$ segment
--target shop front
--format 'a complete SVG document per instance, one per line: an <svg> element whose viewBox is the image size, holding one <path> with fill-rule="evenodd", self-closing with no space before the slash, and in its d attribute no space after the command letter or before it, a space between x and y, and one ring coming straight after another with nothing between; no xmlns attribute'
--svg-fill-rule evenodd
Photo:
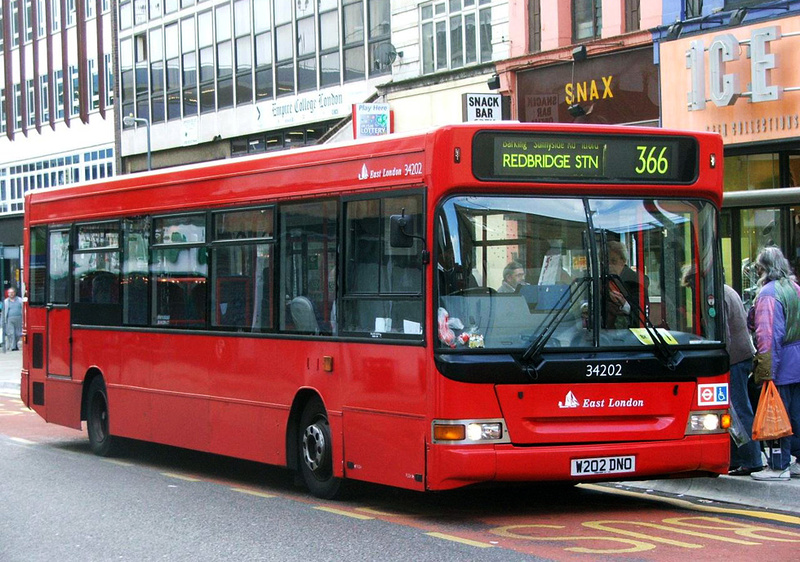
<svg viewBox="0 0 800 562"><path fill-rule="evenodd" d="M720 28L660 44L661 106L663 128L717 131L725 142L725 192L722 221L723 250L726 281L741 293L747 307L752 303L758 278L753 263L760 249L768 245L777 245L782 249L796 271L800 271L800 17L787 17L734 28Z"/></svg>
<svg viewBox="0 0 800 562"><path fill-rule="evenodd" d="M516 71L516 118L525 122L658 125L659 111L659 100L658 71L653 62L653 48L650 44L643 47L608 52L594 56L586 47L577 47L572 54L572 62Z"/></svg>

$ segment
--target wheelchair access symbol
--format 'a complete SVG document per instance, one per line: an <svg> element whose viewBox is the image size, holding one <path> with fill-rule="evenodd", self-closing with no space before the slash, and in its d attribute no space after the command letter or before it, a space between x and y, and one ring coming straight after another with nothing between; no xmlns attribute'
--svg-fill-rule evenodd
<svg viewBox="0 0 800 562"><path fill-rule="evenodd" d="M698 385L698 406L713 406L728 405L729 401L728 387L728 383L718 383L716 384L704 384Z"/></svg>

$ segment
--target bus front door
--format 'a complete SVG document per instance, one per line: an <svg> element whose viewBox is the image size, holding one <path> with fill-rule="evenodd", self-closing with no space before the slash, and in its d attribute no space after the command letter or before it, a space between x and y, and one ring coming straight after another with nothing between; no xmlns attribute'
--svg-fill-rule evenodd
<svg viewBox="0 0 800 562"><path fill-rule="evenodd" d="M48 281L48 294L46 310L45 341L45 353L46 375L43 400L45 413L44 417L49 422L81 429L80 419L82 390L81 385L72 380L72 344L70 300L70 275L71 265L69 245L70 235L69 228L49 230Z"/></svg>

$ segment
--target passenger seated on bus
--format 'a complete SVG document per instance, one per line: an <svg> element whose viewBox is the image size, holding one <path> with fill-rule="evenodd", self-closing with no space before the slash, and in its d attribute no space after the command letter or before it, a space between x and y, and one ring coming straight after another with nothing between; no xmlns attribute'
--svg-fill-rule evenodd
<svg viewBox="0 0 800 562"><path fill-rule="evenodd" d="M314 310L312 302L305 296L298 296L290 301L289 305L290 311L296 330L315 334L319 334L319 325Z"/></svg>
<svg viewBox="0 0 800 562"><path fill-rule="evenodd" d="M91 302L97 304L111 304L117 302L117 276L109 272L103 272L97 271L92 281L91 293L92 291Z"/></svg>
<svg viewBox="0 0 800 562"><path fill-rule="evenodd" d="M190 295L189 303L190 309L187 311L186 318L192 321L189 325L201 325L205 322L206 316L206 286L205 282L197 282L190 290Z"/></svg>
<svg viewBox="0 0 800 562"><path fill-rule="evenodd" d="M525 283L525 272L522 265L515 261L510 261L505 267L503 271L503 282L497 290L498 293L512 293L516 292L519 285Z"/></svg>
<svg viewBox="0 0 800 562"><path fill-rule="evenodd" d="M641 307L641 296L643 291L645 305L643 312L647 312L649 299L648 299L649 277L644 276L644 288L639 281L639 275L627 265L627 249L623 243L616 241L611 241L607 243L609 277L605 290L605 329L624 329L632 327L640 327L642 323L641 314L637 307Z"/></svg>

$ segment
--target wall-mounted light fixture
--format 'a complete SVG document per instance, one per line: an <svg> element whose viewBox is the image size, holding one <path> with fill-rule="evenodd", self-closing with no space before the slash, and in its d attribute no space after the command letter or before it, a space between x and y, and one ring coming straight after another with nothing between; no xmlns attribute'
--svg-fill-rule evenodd
<svg viewBox="0 0 800 562"><path fill-rule="evenodd" d="M733 12L728 22L729 25L733 26L737 26L741 24L745 18L747 14L748 9L745 7L737 9Z"/></svg>
<svg viewBox="0 0 800 562"><path fill-rule="evenodd" d="M144 125L146 128L147 152L147 169L148 171L152 169L151 146L150 123L148 119L142 118L135 118L133 115L123 116L122 122L125 127L129 127L139 125Z"/></svg>
<svg viewBox="0 0 800 562"><path fill-rule="evenodd" d="M570 115L575 118L581 117L587 115L587 111L578 103L574 103L567 108Z"/></svg>
<svg viewBox="0 0 800 562"><path fill-rule="evenodd" d="M733 11L728 21L728 25L737 26L741 24L749 13L755 11L765 11L782 9L787 11L791 9L789 1L780 4L766 5L747 7L747 6L739 8Z"/></svg>
<svg viewBox="0 0 800 562"><path fill-rule="evenodd" d="M673 40L678 39L682 31L683 24L680 22L675 22L668 27L665 37L666 40Z"/></svg>
<svg viewBox="0 0 800 562"><path fill-rule="evenodd" d="M487 82L487 85L490 90L497 90L501 88L500 78L498 74L494 74Z"/></svg>
<svg viewBox="0 0 800 562"><path fill-rule="evenodd" d="M588 56L587 48L586 45L580 45L572 50L572 58L574 62L582 62L586 60Z"/></svg>

